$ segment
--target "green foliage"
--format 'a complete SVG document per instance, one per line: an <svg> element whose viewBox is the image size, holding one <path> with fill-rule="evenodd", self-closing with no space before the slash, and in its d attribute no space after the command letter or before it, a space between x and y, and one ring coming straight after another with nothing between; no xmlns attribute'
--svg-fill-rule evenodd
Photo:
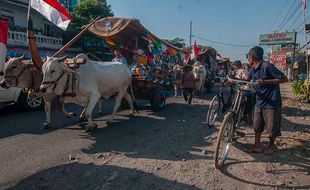
<svg viewBox="0 0 310 190"><path fill-rule="evenodd" d="M168 43L176 47L183 48L185 47L185 39L183 39L176 37L178 38L176 38L172 40L166 40Z"/></svg>
<svg viewBox="0 0 310 190"><path fill-rule="evenodd" d="M297 98L301 98L302 96L306 95L307 89L307 83L306 79L305 81L300 80L302 81L299 81L295 83L292 84L292 89L293 93Z"/></svg>
<svg viewBox="0 0 310 190"><path fill-rule="evenodd" d="M72 20L70 24L70 28L73 28L79 30L82 26L87 24L91 22L91 20L92 20L99 16L102 17L114 16L114 15L111 9L111 6L96 0L83 0L80 4L75 7L71 13L72 19Z"/></svg>
<svg viewBox="0 0 310 190"><path fill-rule="evenodd" d="M72 19L66 33L63 37L65 43L72 39L75 36L81 31L81 27L88 24L97 17L99 16L103 18L103 17L114 16L114 15L111 9L111 6L96 0L82 0L80 4L76 6L70 14L71 14ZM75 47L79 46L83 46L83 41L85 41L89 39L90 38L96 38L95 36L90 34L91 33L84 33L80 40L74 44Z"/></svg>

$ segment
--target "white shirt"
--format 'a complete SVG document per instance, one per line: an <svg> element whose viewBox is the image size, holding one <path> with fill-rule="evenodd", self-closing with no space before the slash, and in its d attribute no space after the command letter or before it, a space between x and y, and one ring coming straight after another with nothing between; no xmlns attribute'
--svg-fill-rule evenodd
<svg viewBox="0 0 310 190"><path fill-rule="evenodd" d="M120 57L120 58L115 57L112 61L113 62L119 62L127 66L128 66L126 59L124 57Z"/></svg>
<svg viewBox="0 0 310 190"><path fill-rule="evenodd" d="M236 76L235 76L237 79L244 80L248 78L249 74L249 72L243 69L238 69L236 73Z"/></svg>

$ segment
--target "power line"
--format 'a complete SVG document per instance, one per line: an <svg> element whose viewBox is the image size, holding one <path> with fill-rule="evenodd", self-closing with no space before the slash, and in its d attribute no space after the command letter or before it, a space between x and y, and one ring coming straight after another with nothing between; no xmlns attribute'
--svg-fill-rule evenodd
<svg viewBox="0 0 310 190"><path fill-rule="evenodd" d="M285 21L281 27L280 27L279 31L282 30L283 27L286 26L287 23L291 20L298 10L302 4L301 2L298 6L297 4L297 6L290 16L288 18L286 21L286 23Z"/></svg>
<svg viewBox="0 0 310 190"><path fill-rule="evenodd" d="M297 16L295 20L294 19L294 23L293 21L292 24L290 28L293 29L294 29L294 26L297 31L299 27L300 28L303 24L303 21L302 16ZM298 23L300 24L297 24L298 22L297 23L298 19L302 20L301 21L301 22ZM308 6L309 2L310 1L307 1L307 5L305 6ZM307 16L308 18L310 15L309 13Z"/></svg>
<svg viewBox="0 0 310 190"><path fill-rule="evenodd" d="M287 13L284 17L284 18L280 24L277 28L279 28L282 24L283 23L284 23L288 16L290 12L293 8L296 2L296 0L294 0L294 1L289 9ZM277 31L278 31L278 30L277 29Z"/></svg>
<svg viewBox="0 0 310 190"><path fill-rule="evenodd" d="M193 35L192 36L198 39L214 43L225 45L229 46L242 47L253 47L253 45L249 45L235 44L231 43L221 42L216 41L207 39L199 36Z"/></svg>
<svg viewBox="0 0 310 190"><path fill-rule="evenodd" d="M288 0L286 0L285 4L284 5L279 13L276 17L272 25L271 29L275 27L274 26L279 17L282 13L286 6L287 4L288 6Z"/></svg>
<svg viewBox="0 0 310 190"><path fill-rule="evenodd" d="M298 20L302 18L303 17L298 16L298 13L297 16L295 20L294 20L289 28L292 29L293 29L293 26L295 26Z"/></svg>

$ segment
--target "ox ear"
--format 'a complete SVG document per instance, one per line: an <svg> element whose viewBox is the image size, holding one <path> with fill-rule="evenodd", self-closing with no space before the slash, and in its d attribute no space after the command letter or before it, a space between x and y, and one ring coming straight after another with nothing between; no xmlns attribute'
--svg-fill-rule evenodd
<svg viewBox="0 0 310 190"><path fill-rule="evenodd" d="M78 74L80 73L70 68L65 64L61 62L62 63L59 63L61 68L63 69L61 70L71 73Z"/></svg>
<svg viewBox="0 0 310 190"><path fill-rule="evenodd" d="M60 62L63 62L66 58L67 60L68 55L66 55L60 58L58 58L56 59Z"/></svg>

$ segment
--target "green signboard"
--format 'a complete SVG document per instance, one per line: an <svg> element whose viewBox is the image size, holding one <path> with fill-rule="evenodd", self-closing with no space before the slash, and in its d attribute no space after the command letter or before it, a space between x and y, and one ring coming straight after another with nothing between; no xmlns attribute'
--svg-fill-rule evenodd
<svg viewBox="0 0 310 190"><path fill-rule="evenodd" d="M295 41L296 36L296 32L284 32L282 33L264 34L260 35L259 40L259 45L272 45L289 44L293 44Z"/></svg>

